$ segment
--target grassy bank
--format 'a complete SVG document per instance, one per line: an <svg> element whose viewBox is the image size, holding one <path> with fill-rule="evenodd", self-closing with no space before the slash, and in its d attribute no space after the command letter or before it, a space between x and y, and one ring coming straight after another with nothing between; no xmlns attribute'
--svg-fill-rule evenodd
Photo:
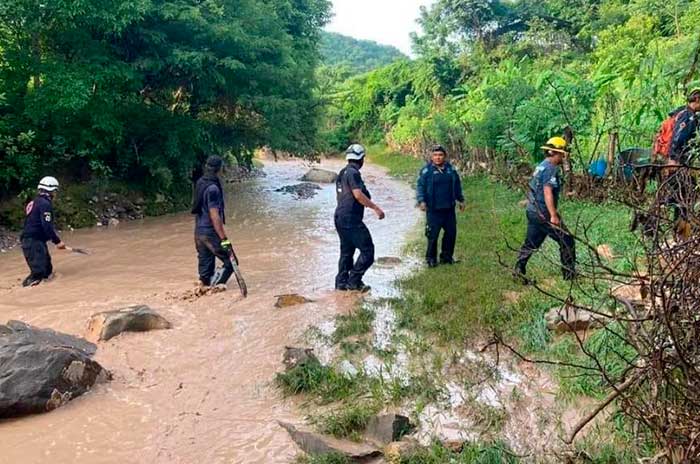
<svg viewBox="0 0 700 464"><path fill-rule="evenodd" d="M417 415L427 405L444 400L446 382L456 380L470 388L482 373L451 375L456 359L466 350L478 351L492 335L498 334L522 352L538 358L581 363L588 362L571 335L555 336L547 329L544 314L558 303L534 288L521 285L512 279L511 269L525 233L526 223L523 205L524 193L484 176L462 178L467 210L458 214L457 264L433 269L420 268L399 283L401 297L360 306L353 314L339 317L335 334L330 342L339 348L340 358L360 366L364 356L375 356L390 367L400 362L401 350L411 358L410 381L380 380L361 373L350 382L336 364L326 367L310 366L280 377L280 383L288 393L303 393L321 409L309 415L319 431L357 439L365 421L377 410L399 406L413 408ZM594 246L604 245L613 256L608 265L622 269L630 268L637 238L628 231L629 213L621 205L562 200L563 217L575 234L583 231ZM478 416L480 441L466 445L459 454L437 445L401 462L415 464L447 462L472 463L529 462L517 459L500 440L505 412L476 403L474 413ZM596 426L596 433L577 444L593 463L632 463L637 456L653 453L632 434L630 425L621 416L613 415L611 419ZM602 379L565 368L544 368L559 384L557 397L562 406L576 403L586 397L596 399L605 394ZM527 273L550 292L564 294L572 288L560 278L559 251L555 243L549 241L530 261ZM423 160L397 154L378 147L368 149L371 162L384 166L392 176L414 183ZM617 355L626 349L607 331L598 331L587 337L586 349L602 356L611 372L624 368ZM372 342L373 321L387 304L396 316L395 343L390 349L378 349ZM409 247L422 257L425 240L422 235ZM588 250L578 250L578 260L583 266L594 258ZM584 299L589 288L573 289L574 297ZM309 463L345 462L317 460L310 458ZM358 404L358 397L369 400Z"/></svg>

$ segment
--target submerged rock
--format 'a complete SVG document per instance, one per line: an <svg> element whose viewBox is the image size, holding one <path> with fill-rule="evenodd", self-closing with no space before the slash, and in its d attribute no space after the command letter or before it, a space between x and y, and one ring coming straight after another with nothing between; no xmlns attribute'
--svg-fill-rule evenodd
<svg viewBox="0 0 700 464"><path fill-rule="evenodd" d="M93 385L110 379L110 373L92 359L97 346L85 340L50 330L33 327L18 321L11 321L0 327L0 419L50 411L87 392Z"/></svg>
<svg viewBox="0 0 700 464"><path fill-rule="evenodd" d="M285 351L283 357L283 362L287 370L290 370L298 366L309 363L319 363L319 361L313 352L313 349L307 348L285 347Z"/></svg>
<svg viewBox="0 0 700 464"><path fill-rule="evenodd" d="M89 319L86 337L92 341L106 341L126 331L137 332L141 332L154 330L169 329L172 327L171 323L147 306L142 305L138 305L117 310L102 312L94 315Z"/></svg>
<svg viewBox="0 0 700 464"><path fill-rule="evenodd" d="M319 168L312 168L300 179L305 182L326 183L334 183L337 178L337 173L327 170Z"/></svg>
<svg viewBox="0 0 700 464"><path fill-rule="evenodd" d="M284 295L278 295L275 305L276 308L282 308L300 305L312 302L314 301L297 294L286 294Z"/></svg>
<svg viewBox="0 0 700 464"><path fill-rule="evenodd" d="M311 455L318 455L336 453L344 456L354 462L365 462L371 458L381 456L382 452L373 446L365 443L359 443L335 438L297 429L294 425L283 422L278 422L280 426L286 430L294 442L305 452Z"/></svg>
<svg viewBox="0 0 700 464"><path fill-rule="evenodd" d="M389 257L379 257L375 260L375 264L381 266L388 267L392 267L400 265L402 262L401 258L388 256Z"/></svg>
<svg viewBox="0 0 700 464"><path fill-rule="evenodd" d="M314 197L321 188L321 187L315 184L311 183L301 183L299 184L286 186L279 188L275 190L277 192L286 193L294 195L300 200L307 199Z"/></svg>

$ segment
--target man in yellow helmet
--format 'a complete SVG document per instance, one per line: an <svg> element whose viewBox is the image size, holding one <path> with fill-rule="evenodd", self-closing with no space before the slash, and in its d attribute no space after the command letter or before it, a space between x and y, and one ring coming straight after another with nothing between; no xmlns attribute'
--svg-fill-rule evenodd
<svg viewBox="0 0 700 464"><path fill-rule="evenodd" d="M546 159L536 167L529 183L528 202L526 214L528 223L526 238L524 243L520 250L514 273L524 283L529 282L525 276L527 262L532 255L542 244L547 236L559 243L563 278L571 281L575 276L575 246L573 236L567 231L562 222L558 209L558 202L562 183L559 167L567 153L567 143L562 137L552 137L542 148L545 152Z"/></svg>

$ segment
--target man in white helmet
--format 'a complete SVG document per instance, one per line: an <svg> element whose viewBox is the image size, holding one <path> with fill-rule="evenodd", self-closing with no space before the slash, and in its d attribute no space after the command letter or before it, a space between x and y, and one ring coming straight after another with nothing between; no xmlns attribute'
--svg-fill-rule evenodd
<svg viewBox="0 0 700 464"><path fill-rule="evenodd" d="M360 171L364 163L365 149L361 144L352 144L346 151L347 166L341 170L336 181L337 205L334 217L336 229L340 239L340 250L339 269L335 281L336 290L347 291L345 290L366 292L371 289L361 281L364 274L374 262L374 246L370 232L363 222L364 211L365 207L371 208L380 220L386 216L382 209L372 202L371 196L362 179ZM358 259L354 261L354 254L357 249L361 250Z"/></svg>
<svg viewBox="0 0 700 464"><path fill-rule="evenodd" d="M33 286L50 277L53 272L51 257L46 243L51 240L59 250L67 248L56 232L54 225L54 216L52 202L59 188L59 182L53 177L48 176L42 178L38 186L38 193L34 200L27 204L25 208L26 216L23 231L21 235L21 244L24 256L30 269L30 274L23 280L23 286Z"/></svg>

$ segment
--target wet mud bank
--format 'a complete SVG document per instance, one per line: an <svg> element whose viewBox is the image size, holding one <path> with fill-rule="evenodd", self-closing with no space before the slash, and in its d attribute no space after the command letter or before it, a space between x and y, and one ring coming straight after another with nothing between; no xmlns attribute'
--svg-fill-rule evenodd
<svg viewBox="0 0 700 464"><path fill-rule="evenodd" d="M19 283L27 273L21 252L16 248L0 256L0 323L12 319L78 336L85 336L89 319L94 314L134 305L148 305L173 324L170 330L139 333L125 333L98 344L95 360L111 372L113 379L50 413L0 422L0 434L3 438L3 462L154 463L290 463L299 450L277 421L304 422L295 400L284 397L273 381L282 368L283 348L304 338L308 328L353 311L358 296L332 292L339 247L332 220L335 199L334 186L322 184L314 197L302 200L275 190L297 183L309 166L296 162L265 163L266 177L227 185L227 229L238 254L251 296L243 300L236 290L189 300L197 275L191 216L185 213L124 222L115 228L102 227L63 233L67 243L91 250L88 256L52 251L57 277L50 283L26 290ZM413 191L402 182L389 179L381 169L369 165L362 171L372 195L385 210L388 218L382 222L367 214L366 221L374 236L378 256L399 256L419 217L413 206ZM377 295L391 295L398 270L394 267L375 266L366 277ZM301 294L311 301L287 307L275 308L278 295ZM324 161L321 167L338 171L343 164Z"/></svg>

